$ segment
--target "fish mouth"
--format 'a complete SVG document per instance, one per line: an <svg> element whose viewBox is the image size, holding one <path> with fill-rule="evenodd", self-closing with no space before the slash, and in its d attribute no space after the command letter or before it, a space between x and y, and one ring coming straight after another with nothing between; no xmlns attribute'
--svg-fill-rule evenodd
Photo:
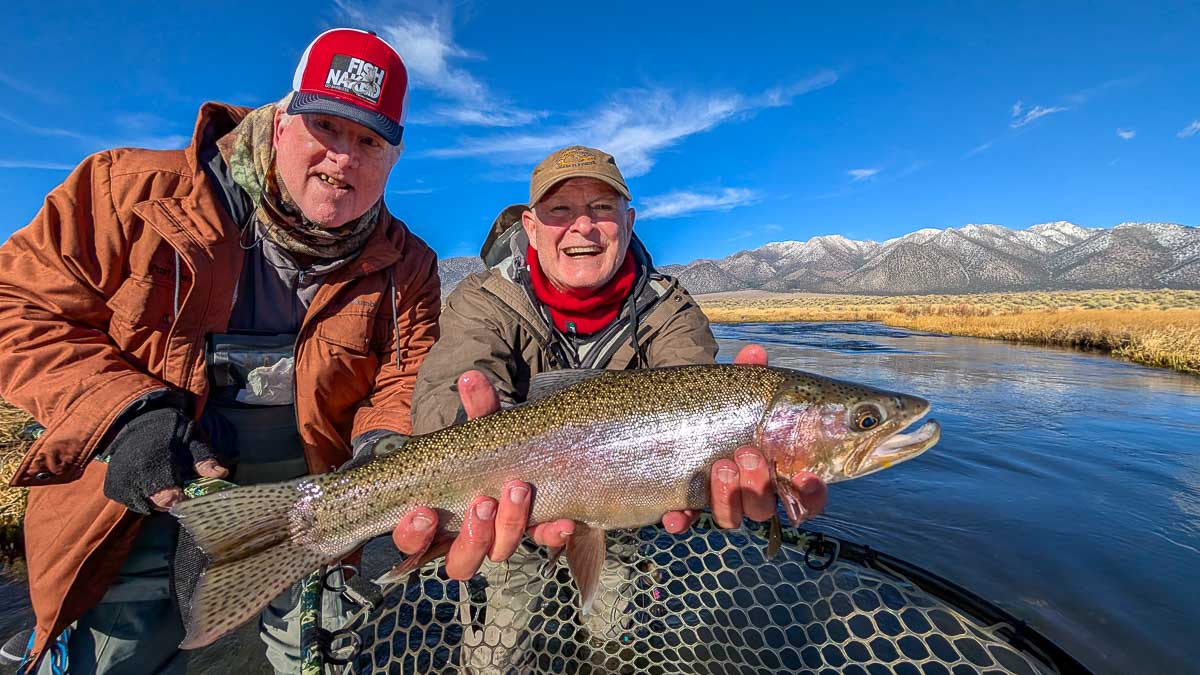
<svg viewBox="0 0 1200 675"><path fill-rule="evenodd" d="M907 433L893 433L869 449L850 475L860 477L891 467L901 462L914 458L929 449L940 440L941 428L937 420L929 420L914 431Z"/></svg>

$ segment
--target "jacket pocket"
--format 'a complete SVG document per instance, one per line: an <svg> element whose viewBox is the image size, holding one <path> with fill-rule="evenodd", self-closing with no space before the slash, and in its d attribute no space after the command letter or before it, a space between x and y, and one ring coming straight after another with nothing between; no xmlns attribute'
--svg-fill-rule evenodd
<svg viewBox="0 0 1200 675"><path fill-rule="evenodd" d="M173 309L172 290L144 277L130 276L118 289L106 304L111 311L110 332L115 342L122 345L122 339L147 331L166 331L170 329L173 319Z"/></svg>
<svg viewBox="0 0 1200 675"><path fill-rule="evenodd" d="M317 330L317 337L324 342L341 347L354 354L365 355L370 352L375 321L374 312L360 311L346 311L326 317L321 321Z"/></svg>

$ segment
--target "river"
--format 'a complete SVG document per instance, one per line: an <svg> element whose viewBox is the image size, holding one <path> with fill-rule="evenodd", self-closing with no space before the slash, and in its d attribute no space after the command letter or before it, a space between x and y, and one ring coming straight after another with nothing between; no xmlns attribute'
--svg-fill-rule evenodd
<svg viewBox="0 0 1200 675"><path fill-rule="evenodd" d="M1103 673L1183 673L1200 669L1200 464L1200 378L1127 363L1096 354L970 338L937 336L866 323L723 324L715 328L727 358L746 342L765 345L771 363L922 395L933 403L932 417L943 423L942 441L926 454L897 468L831 487L828 511L809 525L916 563L993 601L1037 627L1090 668Z"/></svg>
<svg viewBox="0 0 1200 675"><path fill-rule="evenodd" d="M916 563L991 600L1035 626L1098 673L1193 672L1200 663L1200 603L1195 599L1200 592L1200 378L1074 351L918 333L864 322L716 325L725 361L747 342L765 345L772 363L922 395L933 402L933 416L943 424L942 441L930 452L897 468L831 487L828 510L809 525ZM0 579L0 640L28 621L28 605L20 580L11 571ZM258 652L251 634L235 652ZM242 670L254 671L252 656Z"/></svg>

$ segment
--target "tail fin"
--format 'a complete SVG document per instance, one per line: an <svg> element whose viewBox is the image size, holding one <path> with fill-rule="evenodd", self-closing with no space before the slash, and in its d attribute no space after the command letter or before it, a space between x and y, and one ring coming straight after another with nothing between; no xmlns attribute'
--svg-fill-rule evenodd
<svg viewBox="0 0 1200 675"><path fill-rule="evenodd" d="M240 487L184 501L173 507L172 512L192 536L209 561L192 594L189 615L184 617L187 634L180 648L189 649L208 645L254 616L274 598L324 562L321 554L294 541L292 528L298 494L291 483Z"/></svg>

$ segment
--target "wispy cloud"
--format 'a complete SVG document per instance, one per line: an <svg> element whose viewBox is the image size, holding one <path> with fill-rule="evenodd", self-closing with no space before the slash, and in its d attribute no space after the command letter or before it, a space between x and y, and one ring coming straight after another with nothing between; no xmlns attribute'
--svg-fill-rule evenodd
<svg viewBox="0 0 1200 675"><path fill-rule="evenodd" d="M601 148L615 156L627 177L643 175L652 168L660 152L695 134L706 132L726 122L747 118L762 109L789 106L798 96L833 85L839 78L833 71L825 71L797 83L775 87L757 95L698 93L677 94L662 87L615 92L607 102L594 109L576 114L572 122L525 133L506 132L486 137L464 137L456 145L427 151L424 156L440 158L481 157L498 164L528 166L556 148L575 143Z"/></svg>
<svg viewBox="0 0 1200 675"><path fill-rule="evenodd" d="M4 71L0 69L0 84L26 95L46 104L58 104L62 102L62 97L50 89L35 87L9 75Z"/></svg>
<svg viewBox="0 0 1200 675"><path fill-rule="evenodd" d="M639 201L645 205L638 210L638 220L646 220L661 218L676 218L702 211L725 211L758 202L761 198L761 194L755 190L744 188L725 188L718 192L707 194L685 191L677 191L661 195L647 197Z"/></svg>
<svg viewBox="0 0 1200 675"><path fill-rule="evenodd" d="M1140 83L1144 78L1140 75L1118 78L1107 81L1100 84L1065 96L1064 100L1068 103L1075 106L1080 106L1114 88L1134 85Z"/></svg>
<svg viewBox="0 0 1200 675"><path fill-rule="evenodd" d="M1184 139L1197 135L1200 131L1200 119L1193 121L1186 127L1177 133L1177 137Z"/></svg>
<svg viewBox="0 0 1200 675"><path fill-rule="evenodd" d="M746 239L752 237L755 232L747 230L743 230L726 239L726 243L730 243Z"/></svg>
<svg viewBox="0 0 1200 675"><path fill-rule="evenodd" d="M80 142L88 152L117 147L134 147L154 149L172 149L185 147L191 139L188 135L163 132L155 133L150 132L149 120L154 119L162 123L162 119L150 115L134 114L117 116L115 123L122 128L122 133L110 136L97 136L65 128L37 125L26 122L0 110L0 119L34 135L73 139Z"/></svg>
<svg viewBox="0 0 1200 675"><path fill-rule="evenodd" d="M974 148L967 152L964 158L968 158L989 150L995 143L995 141L988 141Z"/></svg>
<svg viewBox="0 0 1200 675"><path fill-rule="evenodd" d="M438 15L429 15L408 11L390 16L391 10L380 8L368 11L362 5L344 0L338 0L341 13L356 24L379 26L377 33L397 49L405 63L411 87L429 91L446 102L431 108L429 112L412 118L413 122L498 127L513 127L528 124L545 116L546 112L521 109L495 92L485 83L459 64L463 61L482 60L482 56L466 49L455 42L452 31L453 17L448 6Z"/></svg>
<svg viewBox="0 0 1200 675"><path fill-rule="evenodd" d="M29 160L0 159L0 169L26 169L39 170L70 171L76 168L72 165L68 164Z"/></svg>
<svg viewBox="0 0 1200 675"><path fill-rule="evenodd" d="M1049 107L1035 106L1027 110L1021 116L1021 111L1014 105L1014 111L1013 120L1010 124L1010 127L1017 129L1025 126L1040 118L1069 110L1065 107Z"/></svg>
<svg viewBox="0 0 1200 675"><path fill-rule="evenodd" d="M1022 110L1023 104L1021 100L1017 100L1013 105L1011 111L1011 117L1015 118L1019 116Z"/></svg>
<svg viewBox="0 0 1200 675"><path fill-rule="evenodd" d="M850 170L846 173L856 182L868 179L879 173L883 169L879 168L863 168L861 169L856 169Z"/></svg>
<svg viewBox="0 0 1200 675"><path fill-rule="evenodd" d="M27 132L41 136L71 138L79 140L87 140L88 136L75 131L60 128L40 126L28 123L7 113L0 111L0 120L3 120Z"/></svg>
<svg viewBox="0 0 1200 675"><path fill-rule="evenodd" d="M867 169L857 169L846 173L851 176L851 180L842 184L832 191L812 194L798 197L805 201L815 201L842 198L864 193L906 178L933 164L928 160L914 160L903 168L897 170Z"/></svg>
<svg viewBox="0 0 1200 675"><path fill-rule="evenodd" d="M1116 131L1116 135L1122 139L1127 141L1133 139L1136 135L1136 131L1119 128Z"/></svg>
<svg viewBox="0 0 1200 675"><path fill-rule="evenodd" d="M778 232L783 230L783 226L778 224L768 224L762 227L764 230L770 232Z"/></svg>
<svg viewBox="0 0 1200 675"><path fill-rule="evenodd" d="M421 195L434 193L438 190L434 188L409 188L411 189L388 190L386 194L399 196L412 195Z"/></svg>

